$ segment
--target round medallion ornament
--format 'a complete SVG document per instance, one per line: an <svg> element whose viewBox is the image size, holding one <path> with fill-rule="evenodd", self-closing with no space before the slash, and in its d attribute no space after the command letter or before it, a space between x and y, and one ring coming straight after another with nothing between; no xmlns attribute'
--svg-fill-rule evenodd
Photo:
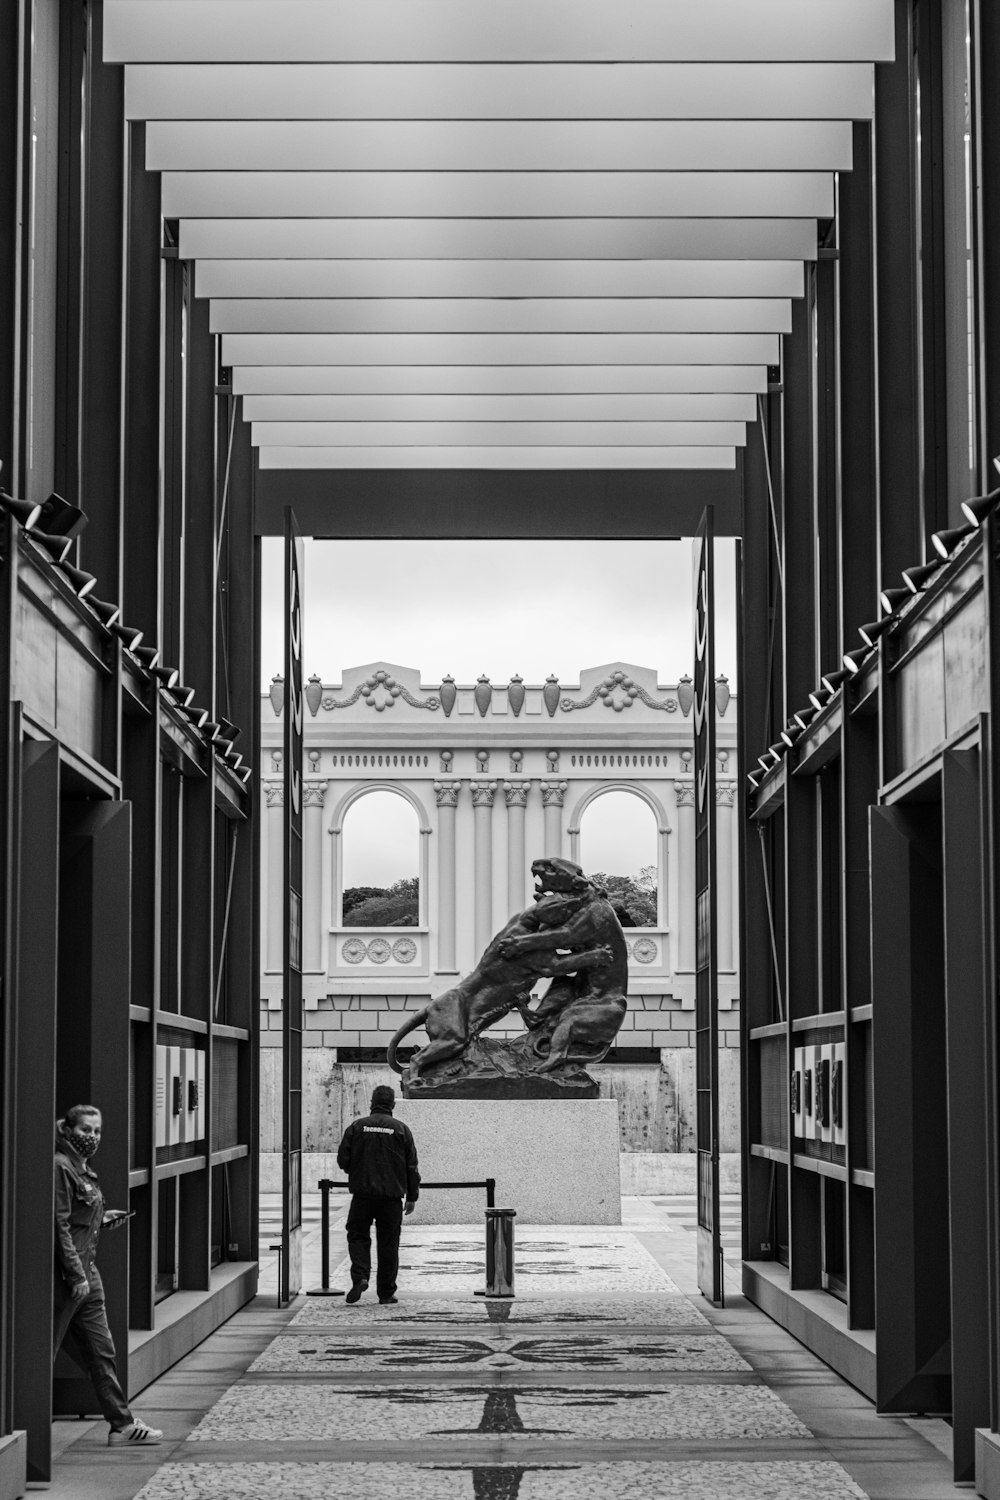
<svg viewBox="0 0 1000 1500"><path fill-rule="evenodd" d="M349 938L342 946L341 953L344 961L353 964L361 963L367 955L367 945L358 938Z"/></svg>
<svg viewBox="0 0 1000 1500"><path fill-rule="evenodd" d="M407 937L396 940L392 946L392 956L397 963L406 964L413 962L417 954L417 947L413 939Z"/></svg>
<svg viewBox="0 0 1000 1500"><path fill-rule="evenodd" d="M656 959L658 950L655 942L652 938L643 937L635 941L633 948L633 956L637 962L645 964L651 963Z"/></svg>
<svg viewBox="0 0 1000 1500"><path fill-rule="evenodd" d="M389 959L392 950L389 943L383 938L375 938L368 944L367 953L370 961L377 964L383 964Z"/></svg>

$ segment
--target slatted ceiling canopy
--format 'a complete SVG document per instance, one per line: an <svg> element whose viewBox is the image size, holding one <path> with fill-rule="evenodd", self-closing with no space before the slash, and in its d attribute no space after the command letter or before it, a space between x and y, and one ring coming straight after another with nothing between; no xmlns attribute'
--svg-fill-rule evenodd
<svg viewBox="0 0 1000 1500"><path fill-rule="evenodd" d="M126 74L125 107L127 118L139 120L246 120L248 98L253 97L257 120L584 120L851 120L872 114L873 70L871 63L640 63L627 65L539 63L514 69L504 64L353 64L300 62L295 64L130 65Z"/></svg>
<svg viewBox="0 0 1000 1500"><path fill-rule="evenodd" d="M441 333L468 334L497 333L631 333L643 335L667 332L710 333L726 330L741 332L788 332L792 323L789 299L652 298L648 299L570 298L526 299L447 298L319 299L212 299L211 330L217 333L291 333L312 336L319 334Z"/></svg>
<svg viewBox="0 0 1000 1500"><path fill-rule="evenodd" d="M573 399L579 395L622 395L645 398L686 393L696 400L699 393L738 392L761 393L767 388L767 372L764 366L490 366L397 366L344 366L242 366L233 369L234 391L248 399L267 395L309 397L318 395L351 396L442 396L457 399L483 394L496 401L514 394L541 399ZM307 402L301 401L295 409L304 410Z"/></svg>
<svg viewBox="0 0 1000 1500"><path fill-rule="evenodd" d="M559 447L450 446L446 447L345 447L277 446L258 449L261 469L326 470L369 468L393 470L500 468L518 470L571 470L582 466L589 470L651 469L656 470L731 470L735 468L735 449L718 447L657 447L649 444L632 449L578 445Z"/></svg>
<svg viewBox="0 0 1000 1500"><path fill-rule="evenodd" d="M833 121L465 121L460 132L453 121L268 121L197 121L149 123L146 134L146 166L153 171L243 171L248 160L258 169L272 171L482 172L707 171L793 171L851 168L851 122Z"/></svg>
<svg viewBox="0 0 1000 1500"><path fill-rule="evenodd" d="M115 62L475 62L534 63L568 61L631 62L750 62L869 61L890 59L893 51L893 6L880 0L697 0L631 0L612 6L600 0L394 0L280 0L107 0L105 58Z"/></svg>
<svg viewBox="0 0 1000 1500"><path fill-rule="evenodd" d="M488 217L476 220L394 219L372 220L291 219L208 219L179 221L179 254L193 260L218 258L347 259L508 259L626 261L816 259L817 221L805 219L701 219L679 218L504 219Z"/></svg>
<svg viewBox="0 0 1000 1500"><path fill-rule="evenodd" d="M802 294L804 276L801 262L634 261L625 263L508 261L300 261L290 265L282 260L220 260L198 262L196 288L199 296L219 298L515 298L794 297Z"/></svg>
<svg viewBox="0 0 1000 1500"><path fill-rule="evenodd" d="M874 63L893 56L893 0L459 0L105 0L105 60L124 63L127 117L146 122L146 167L161 173L163 216L178 221L179 254L195 262L195 293L210 300L210 316L263 469L731 470L804 285L803 263L817 255L817 222L834 216L836 172L851 170L853 121L872 115Z"/></svg>

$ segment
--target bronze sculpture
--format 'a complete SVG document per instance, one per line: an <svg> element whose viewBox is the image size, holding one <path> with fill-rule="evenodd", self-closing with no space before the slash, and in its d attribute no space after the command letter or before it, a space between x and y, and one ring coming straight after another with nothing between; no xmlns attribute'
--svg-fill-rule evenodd
<svg viewBox="0 0 1000 1500"><path fill-rule="evenodd" d="M627 1013L627 951L620 924L608 899L573 862L554 857L534 860L535 905L514 917L488 945L474 971L405 1022L388 1045L388 1062L401 1076L404 1097L500 1098L597 1097L597 1085L584 1068L605 1056ZM515 1009L527 1028L521 1036L506 1040L486 1038L481 1033ZM396 1057L402 1038L423 1025L430 1039L404 1067ZM534 1009L530 1005L531 989L540 978L551 978L550 987Z"/></svg>

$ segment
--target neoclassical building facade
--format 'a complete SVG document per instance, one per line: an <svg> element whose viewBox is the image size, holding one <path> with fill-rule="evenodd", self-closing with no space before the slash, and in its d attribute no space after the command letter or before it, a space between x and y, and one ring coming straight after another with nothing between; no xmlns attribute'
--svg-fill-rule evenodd
<svg viewBox="0 0 1000 1500"><path fill-rule="evenodd" d="M348 669L339 683L309 682L305 734L303 954L306 1016L304 1121L306 1150L326 1150L355 1102L349 1078L366 1083L399 1023L473 967L491 935L532 899L531 861L543 854L566 856L587 866L587 817L599 799L613 792L631 794L649 810L645 848L655 855L656 923L628 929L630 1009L606 1068L617 1072L626 1150L689 1149L693 1125L694 883L694 793L690 678L664 685L650 668L619 661L582 670L578 682L490 683L423 682L417 669L378 661ZM412 813L420 903L414 925L358 928L344 923L343 900L352 812L376 791L401 797ZM262 702L262 801L267 809L262 838L262 1147L275 1150L281 995L283 682L277 677ZM731 1150L736 1150L738 1008L736 774L736 702L724 677L716 684L720 1028L732 1057L724 1057Z"/></svg>

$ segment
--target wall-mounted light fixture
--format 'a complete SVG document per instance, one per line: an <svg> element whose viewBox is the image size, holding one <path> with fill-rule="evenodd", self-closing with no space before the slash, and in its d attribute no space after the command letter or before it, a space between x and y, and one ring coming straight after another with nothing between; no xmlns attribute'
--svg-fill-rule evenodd
<svg viewBox="0 0 1000 1500"><path fill-rule="evenodd" d="M182 707L187 707L192 703L196 693L195 689L187 686L176 681L169 689L171 695L178 703Z"/></svg>
<svg viewBox="0 0 1000 1500"><path fill-rule="evenodd" d="M62 564L72 549L73 545L72 539L48 534L34 528L30 533L31 541L45 550L56 564Z"/></svg>
<svg viewBox="0 0 1000 1500"><path fill-rule="evenodd" d="M823 685L831 695L835 693L840 686L853 674L846 667L836 670L823 675L821 680Z"/></svg>
<svg viewBox="0 0 1000 1500"><path fill-rule="evenodd" d="M111 632L121 641L125 649L135 656L143 637L143 631L118 623L111 623L110 628Z"/></svg>
<svg viewBox="0 0 1000 1500"><path fill-rule="evenodd" d="M756 791L762 778L761 773L756 773L752 772L747 774L746 778L752 790Z"/></svg>
<svg viewBox="0 0 1000 1500"><path fill-rule="evenodd" d="M30 531L36 524L41 513L42 505L11 496L0 487L0 509L12 516L25 531Z"/></svg>
<svg viewBox="0 0 1000 1500"><path fill-rule="evenodd" d="M833 690L828 688L824 682L821 686L809 694L810 702L817 712L821 712L825 707L831 696Z"/></svg>
<svg viewBox="0 0 1000 1500"><path fill-rule="evenodd" d="M845 667L849 673L853 675L859 672L863 663L871 654L871 645L867 644L850 652L844 653L842 660Z"/></svg>
<svg viewBox="0 0 1000 1500"><path fill-rule="evenodd" d="M796 712L793 716L794 722L804 731L809 725L818 711L814 705Z"/></svg>
<svg viewBox="0 0 1000 1500"><path fill-rule="evenodd" d="M1000 501L1000 488L983 496L970 498L962 503L961 510L971 526L979 527ZM994 458L994 465L1000 469L1000 459Z"/></svg>
<svg viewBox="0 0 1000 1500"><path fill-rule="evenodd" d="M98 617L106 628L111 629L117 622L121 613L120 606L111 602L95 599L92 594L86 600L89 607Z"/></svg>
<svg viewBox="0 0 1000 1500"><path fill-rule="evenodd" d="M937 532L931 536L931 544L942 560L948 560L956 549L967 537L971 536L975 529L969 522L960 526Z"/></svg>
<svg viewBox="0 0 1000 1500"><path fill-rule="evenodd" d="M152 646L141 646L137 645L129 648L141 665L151 672L158 666L160 654L159 648Z"/></svg>
<svg viewBox="0 0 1000 1500"><path fill-rule="evenodd" d="M69 582L77 596L82 599L86 598L96 586L97 580L95 576L64 561L59 565L61 570Z"/></svg>
<svg viewBox="0 0 1000 1500"><path fill-rule="evenodd" d="M208 710L200 708L193 704L180 704L181 711L197 730L202 730L208 721Z"/></svg>
<svg viewBox="0 0 1000 1500"><path fill-rule="evenodd" d="M175 668L163 666L154 666L152 669L153 673L165 689L170 690L174 688L179 681L179 671Z"/></svg>
<svg viewBox="0 0 1000 1500"><path fill-rule="evenodd" d="M803 732L802 728L793 717L786 724L780 733L780 739L787 748L792 748Z"/></svg>
<svg viewBox="0 0 1000 1500"><path fill-rule="evenodd" d="M894 623L891 616L887 614L879 620L866 623L859 628L859 634L864 642L870 647L874 647L879 639Z"/></svg>
<svg viewBox="0 0 1000 1500"><path fill-rule="evenodd" d="M901 587L883 589L879 596L881 607L886 614L891 615L902 604L909 601L913 596L913 591L909 588Z"/></svg>
<svg viewBox="0 0 1000 1500"><path fill-rule="evenodd" d="M914 595L924 591L931 579L940 569L942 565L940 558L936 558L931 561L903 570L903 578L907 586Z"/></svg>

